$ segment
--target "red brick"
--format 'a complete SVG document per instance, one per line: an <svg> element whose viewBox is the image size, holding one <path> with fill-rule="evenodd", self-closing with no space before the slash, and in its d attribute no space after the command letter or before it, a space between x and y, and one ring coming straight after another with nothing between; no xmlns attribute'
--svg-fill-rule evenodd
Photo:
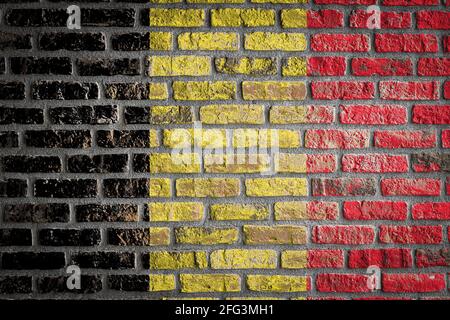
<svg viewBox="0 0 450 320"><path fill-rule="evenodd" d="M371 76L375 75L384 76L401 76L412 75L413 71L411 59L402 59L380 58L353 58L351 62L352 73L357 76Z"/></svg>
<svg viewBox="0 0 450 320"><path fill-rule="evenodd" d="M420 6L435 5L439 5L439 0L383 0L382 2L384 6Z"/></svg>
<svg viewBox="0 0 450 320"><path fill-rule="evenodd" d="M446 194L449 195L450 195L450 177L447 177L446 182ZM450 232L450 226L449 228L449 234ZM450 235L449 237L449 242L450 240Z"/></svg>
<svg viewBox="0 0 450 320"><path fill-rule="evenodd" d="M417 29L441 29L445 30L450 29L450 12L440 11L432 11L424 10L416 12Z"/></svg>
<svg viewBox="0 0 450 320"><path fill-rule="evenodd" d="M411 27L411 14L408 12L381 12L380 17L380 25L381 29L402 29ZM355 10L351 12L349 24L351 28L368 28L368 19L374 14L365 10Z"/></svg>
<svg viewBox="0 0 450 320"><path fill-rule="evenodd" d="M375 90L374 83L370 82L344 81L336 81L326 82L318 81L311 83L311 92L313 99L324 100L336 100L340 99L344 100L363 99L370 99L374 97L374 92Z"/></svg>
<svg viewBox="0 0 450 320"><path fill-rule="evenodd" d="M442 130L442 135L441 140L442 138L442 147L446 148L450 148L450 130Z"/></svg>
<svg viewBox="0 0 450 320"><path fill-rule="evenodd" d="M333 57L330 56L326 57L309 57L307 60L307 76L336 76L345 75L346 67L346 62L345 57Z"/></svg>
<svg viewBox="0 0 450 320"><path fill-rule="evenodd" d="M450 202L427 202L423 203L417 203L412 206L412 215L413 219L420 220L450 220Z"/></svg>
<svg viewBox="0 0 450 320"><path fill-rule="evenodd" d="M305 147L315 149L354 149L365 148L369 146L369 132L365 130L340 130L332 129L328 130L320 129L312 129L306 131L305 138Z"/></svg>
<svg viewBox="0 0 450 320"><path fill-rule="evenodd" d="M407 156L403 155L370 154L365 154L357 155L347 154L342 156L342 171L345 172L373 173L398 172L408 172L408 161Z"/></svg>
<svg viewBox="0 0 450 320"><path fill-rule="evenodd" d="M387 148L391 149L396 148L431 148L435 147L436 143L436 133L433 131L423 131L419 130L415 131L400 130L398 131L375 131L374 136L375 146L379 148Z"/></svg>
<svg viewBox="0 0 450 320"><path fill-rule="evenodd" d="M421 124L450 124L450 105L415 105L413 108L413 122Z"/></svg>
<svg viewBox="0 0 450 320"><path fill-rule="evenodd" d="M410 82L388 81L379 81L379 87L380 95L381 99L390 100L433 100L439 98L439 83L436 81L422 81Z"/></svg>
<svg viewBox="0 0 450 320"><path fill-rule="evenodd" d="M314 178L311 180L312 188L312 196L356 196L375 195L376 189L375 180L370 178Z"/></svg>
<svg viewBox="0 0 450 320"><path fill-rule="evenodd" d="M406 202L382 201L345 201L343 205L343 214L345 219L352 220L406 220L407 216L408 207Z"/></svg>
<svg viewBox="0 0 450 320"><path fill-rule="evenodd" d="M418 75L425 76L450 76L450 58L420 58L418 62Z"/></svg>
<svg viewBox="0 0 450 320"><path fill-rule="evenodd" d="M308 154L307 156L306 169L307 173L328 173L336 171L336 159L334 155L330 154Z"/></svg>
<svg viewBox="0 0 450 320"><path fill-rule="evenodd" d="M438 52L438 40L435 35L425 34L375 34L375 48L377 52Z"/></svg>
<svg viewBox="0 0 450 320"><path fill-rule="evenodd" d="M379 235L380 243L393 244L438 244L442 243L442 226L397 226L382 225L379 229Z"/></svg>
<svg viewBox="0 0 450 320"><path fill-rule="evenodd" d="M443 86L444 98L446 99L450 99L450 81L446 81Z"/></svg>
<svg viewBox="0 0 450 320"><path fill-rule="evenodd" d="M423 152L423 153L412 154L411 159L412 167L415 172L431 172L450 171L450 154L441 154L433 152L429 152L427 153Z"/></svg>
<svg viewBox="0 0 450 320"><path fill-rule="evenodd" d="M323 10L318 10L316 11L312 10L308 10L307 15L307 28L336 28L344 26L344 16L342 12L338 10L325 9Z"/></svg>
<svg viewBox="0 0 450 320"><path fill-rule="evenodd" d="M354 124L377 125L390 125L405 124L407 121L407 111L404 106L392 105L340 105L340 122L346 124Z"/></svg>
<svg viewBox="0 0 450 320"><path fill-rule="evenodd" d="M330 52L368 52L370 47L369 41L369 37L367 35L359 34L315 34L311 36L311 47L313 51Z"/></svg>
<svg viewBox="0 0 450 320"><path fill-rule="evenodd" d="M342 250L308 250L307 259L307 269L320 268L344 268L344 255Z"/></svg>
<svg viewBox="0 0 450 320"><path fill-rule="evenodd" d="M450 36L444 36L443 39L443 47L445 52L450 52Z"/></svg>
<svg viewBox="0 0 450 320"><path fill-rule="evenodd" d="M383 274L382 281L382 287L384 292L399 292L403 293L408 292L437 292L445 290L446 283L445 282L445 274Z"/></svg>
<svg viewBox="0 0 450 320"><path fill-rule="evenodd" d="M349 250L349 258L348 262L349 268L367 268L374 265L383 268L408 268L412 267L412 255L410 249L395 248L391 249L373 249L353 250Z"/></svg>
<svg viewBox="0 0 450 320"><path fill-rule="evenodd" d="M354 292L372 292L368 285L369 276L361 274L318 274L315 281L317 291L322 292L345 292L349 293Z"/></svg>
<svg viewBox="0 0 450 320"><path fill-rule="evenodd" d="M335 202L312 201L311 201L307 203L307 211L309 220L336 220L338 216L338 210L339 212L338 204Z"/></svg>
<svg viewBox="0 0 450 320"><path fill-rule="evenodd" d="M416 249L416 263L417 267L437 267L441 266L446 267L450 266L450 248L443 248L439 249Z"/></svg>
<svg viewBox="0 0 450 320"><path fill-rule="evenodd" d="M386 178L381 181L381 191L384 196L439 196L441 184L439 179L423 178L412 179L404 178Z"/></svg>
<svg viewBox="0 0 450 320"><path fill-rule="evenodd" d="M325 244L357 245L362 244L373 244L375 237L375 233L374 229L370 226L342 225L337 225L329 226L324 225L320 226L314 226L312 232L312 239L314 243Z"/></svg>

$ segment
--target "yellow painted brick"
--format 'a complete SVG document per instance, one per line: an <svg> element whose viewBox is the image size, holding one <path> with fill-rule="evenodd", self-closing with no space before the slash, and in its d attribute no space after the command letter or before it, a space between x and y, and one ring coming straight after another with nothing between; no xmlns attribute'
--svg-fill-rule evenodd
<svg viewBox="0 0 450 320"><path fill-rule="evenodd" d="M163 153L151 153L150 156L150 173L199 173L201 169L200 168L200 158L198 154L194 153L179 154Z"/></svg>
<svg viewBox="0 0 450 320"><path fill-rule="evenodd" d="M202 56L183 55L181 56L153 56L149 57L149 76L205 76L211 74L211 61L210 57Z"/></svg>
<svg viewBox="0 0 450 320"><path fill-rule="evenodd" d="M282 148L295 148L300 146L300 137L299 132L294 130L274 129L235 129L233 132L233 146L236 148L254 147L258 146L263 147L274 147L276 146Z"/></svg>
<svg viewBox="0 0 450 320"><path fill-rule="evenodd" d="M205 14L204 10L198 9L172 9L154 8L150 8L149 13L149 19L151 27L199 27L204 25L205 19Z"/></svg>
<svg viewBox="0 0 450 320"><path fill-rule="evenodd" d="M219 298L211 297L181 297L177 296L179 297L163 297L162 300L181 300L179 301L188 300L220 300Z"/></svg>
<svg viewBox="0 0 450 320"><path fill-rule="evenodd" d="M225 203L220 204L212 204L210 207L210 215L212 220L266 220L269 215L269 209L267 205L259 204L243 204Z"/></svg>
<svg viewBox="0 0 450 320"><path fill-rule="evenodd" d="M282 75L285 76L306 76L307 74L307 65L306 58L302 57L291 57L287 58L282 67Z"/></svg>
<svg viewBox="0 0 450 320"><path fill-rule="evenodd" d="M150 50L163 51L173 50L172 49L172 33L168 32L151 32L149 42L150 40Z"/></svg>
<svg viewBox="0 0 450 320"><path fill-rule="evenodd" d="M275 220L303 220L308 219L307 203L302 201L292 201L288 202L275 202L274 208Z"/></svg>
<svg viewBox="0 0 450 320"><path fill-rule="evenodd" d="M246 57L241 57L237 58L231 57L225 58L215 58L215 66L216 70L220 73L230 74L259 75L276 75L277 71L276 58L268 58Z"/></svg>
<svg viewBox="0 0 450 320"><path fill-rule="evenodd" d="M246 50L270 51L270 50L293 51L306 51L306 39L304 33L283 33L261 32L253 32L245 35L245 39L244 46Z"/></svg>
<svg viewBox="0 0 450 320"><path fill-rule="evenodd" d="M175 281L175 277L174 275L152 274L150 275L149 276L149 290L150 292L175 290L176 286Z"/></svg>
<svg viewBox="0 0 450 320"><path fill-rule="evenodd" d="M180 274L181 292L189 293L202 292L239 292L241 289L240 276L233 274Z"/></svg>
<svg viewBox="0 0 450 320"><path fill-rule="evenodd" d="M245 244L257 245L260 244L306 244L307 240L307 234L306 227L302 226L281 225L269 226L251 225L247 225L243 227L244 239Z"/></svg>
<svg viewBox="0 0 450 320"><path fill-rule="evenodd" d="M305 82L301 81L243 81L242 86L243 96L244 100L304 100L306 97L306 86Z"/></svg>
<svg viewBox="0 0 450 320"><path fill-rule="evenodd" d="M204 209L203 204L199 202L154 202L148 204L149 221L154 222L165 222L188 221L200 221L203 219L204 213L203 214Z"/></svg>
<svg viewBox="0 0 450 320"><path fill-rule="evenodd" d="M309 0L251 0L252 3L264 3L281 4L295 4L293 3L299 4L304 3L308 3Z"/></svg>
<svg viewBox="0 0 450 320"><path fill-rule="evenodd" d="M279 153L275 155L275 171L285 173L306 173L307 169L307 154L297 154Z"/></svg>
<svg viewBox="0 0 450 320"><path fill-rule="evenodd" d="M233 178L228 179L222 178L184 178L176 180L176 190L177 196L192 197L229 197L238 196L240 193L240 183L239 179Z"/></svg>
<svg viewBox="0 0 450 320"><path fill-rule="evenodd" d="M217 81L213 82L207 81L191 81L187 82L181 81L174 81L173 86L174 96L174 100L227 100L234 99L236 95L236 83L232 81Z"/></svg>
<svg viewBox="0 0 450 320"><path fill-rule="evenodd" d="M225 228L203 227L181 227L175 229L175 237L177 243L190 244L204 245L219 244L230 244L234 243L238 240L238 236L239 232L236 228Z"/></svg>
<svg viewBox="0 0 450 320"><path fill-rule="evenodd" d="M308 108L305 106L273 106L270 110L269 116L270 118L270 122L276 124L297 124L308 123L309 121L308 116L307 118Z"/></svg>
<svg viewBox="0 0 450 320"><path fill-rule="evenodd" d="M250 9L228 8L224 9L215 9L211 10L211 23L213 27L256 27L271 26L275 25L275 10L257 9Z"/></svg>
<svg viewBox="0 0 450 320"><path fill-rule="evenodd" d="M149 0L150 3L160 4L175 3L180 3L184 0Z"/></svg>
<svg viewBox="0 0 450 320"><path fill-rule="evenodd" d="M171 186L170 179L166 178L150 178L149 181L149 196L152 197L170 197L171 195Z"/></svg>
<svg viewBox="0 0 450 320"><path fill-rule="evenodd" d="M277 266L277 252L273 250L262 250L232 249L227 250L216 250L211 253L210 258L211 268L214 269L275 269Z"/></svg>
<svg viewBox="0 0 450 320"><path fill-rule="evenodd" d="M150 107L150 123L153 124L188 124L193 122L193 112L191 107L185 106L159 106L155 105Z"/></svg>
<svg viewBox="0 0 450 320"><path fill-rule="evenodd" d="M227 144L226 137L226 133L225 129L191 129L178 128L174 129L168 129L163 131L163 143L166 147L173 148L185 148L191 146L196 146L204 148L224 148Z"/></svg>
<svg viewBox="0 0 450 320"><path fill-rule="evenodd" d="M149 99L152 100L166 100L168 97L168 91L167 84L165 83L150 83L149 86Z"/></svg>
<svg viewBox="0 0 450 320"><path fill-rule="evenodd" d="M308 259L307 256L307 251L305 250L287 250L282 252L281 257L281 266L282 268L293 269L302 269L307 268Z"/></svg>
<svg viewBox="0 0 450 320"><path fill-rule="evenodd" d="M304 178L296 178L286 177L284 178L264 178L246 179L245 183L246 187L246 192L247 196L257 196L261 197L274 196L307 196L307 180Z"/></svg>
<svg viewBox="0 0 450 320"><path fill-rule="evenodd" d="M196 3L209 4L226 3L231 4L231 3L235 4L239 3L243 3L246 1L244 0L187 0L188 3Z"/></svg>
<svg viewBox="0 0 450 320"><path fill-rule="evenodd" d="M192 33L187 32L181 33L178 37L178 45L180 50L218 50L235 51L239 49L239 34L235 33L227 32L200 32Z"/></svg>
<svg viewBox="0 0 450 320"><path fill-rule="evenodd" d="M281 15L282 27L285 28L307 28L307 10L305 9L286 9L281 11Z"/></svg>
<svg viewBox="0 0 450 320"><path fill-rule="evenodd" d="M221 154L210 154L204 156L204 164L205 172L212 173L255 173L266 172L270 170L270 160L269 155L265 154L227 154L229 155Z"/></svg>
<svg viewBox="0 0 450 320"><path fill-rule="evenodd" d="M149 265L150 269L174 269L195 268L202 269L207 268L208 264L206 254L204 251L189 251L177 252L157 251L153 251L149 253Z"/></svg>
<svg viewBox="0 0 450 320"><path fill-rule="evenodd" d="M247 285L248 289L253 291L280 292L304 292L309 290L309 280L307 276L300 276L278 275L247 275Z"/></svg>
<svg viewBox="0 0 450 320"><path fill-rule="evenodd" d="M246 105L228 104L226 105L212 105L202 106L200 109L200 122L207 124L264 124L264 105Z"/></svg>
<svg viewBox="0 0 450 320"><path fill-rule="evenodd" d="M157 245L169 245L170 243L170 229L166 227L152 227L150 228L149 229L149 244L150 246Z"/></svg>
<svg viewBox="0 0 450 320"><path fill-rule="evenodd" d="M149 142L150 147L157 147L159 146L159 142L157 134L157 131L153 129L151 129L149 133L149 137L150 143Z"/></svg>

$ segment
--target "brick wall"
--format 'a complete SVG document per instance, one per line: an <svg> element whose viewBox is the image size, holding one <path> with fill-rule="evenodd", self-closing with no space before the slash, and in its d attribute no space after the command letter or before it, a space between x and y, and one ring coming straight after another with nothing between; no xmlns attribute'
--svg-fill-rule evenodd
<svg viewBox="0 0 450 320"><path fill-rule="evenodd" d="M81 30L66 29L67 7L77 1L2 1L0 44L0 176L0 292L2 297L90 298L237 297L314 298L448 298L450 196L450 104L450 73L449 0L258 0L130 0L81 3ZM82 273L80 291L66 288L66 267L78 264ZM382 268L382 289L371 291L367 285L369 265ZM379 4L381 29L370 29L374 16L366 6Z"/></svg>

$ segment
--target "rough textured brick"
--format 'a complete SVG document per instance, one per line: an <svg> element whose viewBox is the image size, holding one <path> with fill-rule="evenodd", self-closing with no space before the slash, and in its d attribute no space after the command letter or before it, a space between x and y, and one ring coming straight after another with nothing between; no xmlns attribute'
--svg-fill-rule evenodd
<svg viewBox="0 0 450 320"><path fill-rule="evenodd" d="M438 52L438 43L437 39L435 35L427 34L387 34L375 34L375 50L378 52L419 52L417 53L426 52Z"/></svg>
<svg viewBox="0 0 450 320"><path fill-rule="evenodd" d="M216 250L212 252L210 256L211 268L216 269L276 269L277 255L274 250L241 249L228 249L226 250Z"/></svg>
<svg viewBox="0 0 450 320"><path fill-rule="evenodd" d="M265 75L275 75L277 67L275 58L264 58L244 57L239 58L216 58L214 61L217 72L227 74L235 75L239 74L260 76Z"/></svg>
<svg viewBox="0 0 450 320"><path fill-rule="evenodd" d="M217 32L200 32L190 33L186 32L179 35L177 39L178 41L178 45L181 50L219 50L234 51L238 50L239 46L239 35L235 33Z"/></svg>
<svg viewBox="0 0 450 320"><path fill-rule="evenodd" d="M205 15L204 10L196 9L176 9L154 8L150 8L149 14L149 18L150 26L157 27L198 27L204 25Z"/></svg>
<svg viewBox="0 0 450 320"><path fill-rule="evenodd" d="M408 161L406 155L392 155L380 154L358 155L347 154L342 157L342 171L347 172L358 172L365 173L376 172L380 173L389 172L408 172Z"/></svg>
<svg viewBox="0 0 450 320"><path fill-rule="evenodd" d="M380 25L379 25L381 29L405 29L411 27L411 13L407 12L384 11L380 13ZM364 10L353 10L350 16L349 24L351 28L368 28L368 24L369 20L372 16L372 12L368 12Z"/></svg>
<svg viewBox="0 0 450 320"><path fill-rule="evenodd" d="M245 241L246 244L305 244L306 242L307 232L305 227L301 226L292 226L286 225L269 227L271 226L256 226L246 225L243 229Z"/></svg>
<svg viewBox="0 0 450 320"><path fill-rule="evenodd" d="M316 289L320 292L345 292L349 293L358 292L369 292L371 291L367 284L368 280L368 276L363 274L336 274L319 274L316 278Z"/></svg>
<svg viewBox="0 0 450 320"><path fill-rule="evenodd" d="M369 39L367 35L359 34L313 34L310 39L311 43L311 47L313 51L324 52L367 52L369 49Z"/></svg>
<svg viewBox="0 0 450 320"><path fill-rule="evenodd" d="M67 287L68 276L46 277L39 277L37 281L37 288L38 292L43 294L50 293L62 293L85 294L92 294L98 292L102 290L102 284L100 276L82 275L80 279L80 289L69 290Z"/></svg>
<svg viewBox="0 0 450 320"><path fill-rule="evenodd" d="M392 125L405 124L407 121L407 110L404 106L390 105L341 105L339 114L341 123L346 124L376 125Z"/></svg>
<svg viewBox="0 0 450 320"><path fill-rule="evenodd" d="M423 203L417 203L413 205L411 210L413 219L420 220L448 220L450 216L450 202L425 202Z"/></svg>
<svg viewBox="0 0 450 320"><path fill-rule="evenodd" d="M104 51L106 48L106 39L105 34L101 33L43 33L39 35L38 43L40 50L53 51L63 50L74 51Z"/></svg>
<svg viewBox="0 0 450 320"><path fill-rule="evenodd" d="M335 82L311 82L311 92L314 99L321 100L349 100L366 99L370 99L374 97L374 84L371 82L350 82L339 81Z"/></svg>
<svg viewBox="0 0 450 320"><path fill-rule="evenodd" d="M353 220L406 220L407 216L407 203L399 201L398 202L390 201L345 201L343 205L343 214L346 219Z"/></svg>
<svg viewBox="0 0 450 320"><path fill-rule="evenodd" d="M381 243L409 244L438 244L442 242L442 226L395 226L384 225L380 226L379 237Z"/></svg>
<svg viewBox="0 0 450 320"><path fill-rule="evenodd" d="M352 73L357 76L372 76L376 75L383 76L403 76L412 75L413 71L412 67L412 63L410 59L400 59L378 58L353 58L351 62Z"/></svg>
<svg viewBox="0 0 450 320"><path fill-rule="evenodd" d="M273 10L255 9L243 9L228 8L224 9L215 9L211 10L211 25L214 27L256 27L271 26L275 24L275 13Z"/></svg>
<svg viewBox="0 0 450 320"><path fill-rule="evenodd" d="M401 148L433 148L436 144L436 135L434 131L404 131L401 130L397 131L374 131L374 145L379 148L386 148L390 149Z"/></svg>
<svg viewBox="0 0 450 320"><path fill-rule="evenodd" d="M243 81L242 86L243 96L244 100L301 100L305 99L306 95L306 87L304 82L288 82L284 81L282 82L268 81L264 82L260 81Z"/></svg>
<svg viewBox="0 0 450 320"><path fill-rule="evenodd" d="M34 194L36 197L53 198L92 198L96 197L97 193L97 184L96 180L90 179L63 179L59 180L55 179L39 179L35 181L34 190Z"/></svg>
<svg viewBox="0 0 450 320"><path fill-rule="evenodd" d="M204 245L219 244L231 244L236 242L238 238L238 233L237 229L233 228L213 228L205 227L207 228L199 227L182 227L175 229L175 237L177 243L190 244L200 244Z"/></svg>
<svg viewBox="0 0 450 320"><path fill-rule="evenodd" d="M70 213L68 204L49 203L47 204L31 204L27 203L23 204L9 204L5 205L4 210L3 222L20 223L24 223L28 222L37 223L68 222Z"/></svg>
<svg viewBox="0 0 450 320"><path fill-rule="evenodd" d="M446 30L450 29L450 13L443 11L433 11L421 10L416 13L417 29L442 29Z"/></svg>
<svg viewBox="0 0 450 320"><path fill-rule="evenodd" d="M444 248L440 249L417 249L415 254L416 262L417 267L432 267L441 266L446 267L450 266L450 252L449 248Z"/></svg>
<svg viewBox="0 0 450 320"><path fill-rule="evenodd" d="M249 196L301 196L307 194L307 183L306 179L300 178L258 178L254 179L248 179L245 181L246 193Z"/></svg>
<svg viewBox="0 0 450 320"><path fill-rule="evenodd" d="M379 84L380 95L382 99L389 100L434 100L438 98L438 86L437 82L433 81L425 82L408 82L386 81L380 81Z"/></svg>
<svg viewBox="0 0 450 320"><path fill-rule="evenodd" d="M440 187L441 185L440 180L427 178L408 179L406 178L386 178L381 181L381 191L383 195L390 196L440 196Z"/></svg>
<svg viewBox="0 0 450 320"><path fill-rule="evenodd" d="M348 264L350 268L367 268L374 265L383 268L408 268L412 267L412 255L410 249L372 249L350 250L349 253Z"/></svg>
<svg viewBox="0 0 450 320"><path fill-rule="evenodd" d="M375 236L375 232L373 227L367 226L314 226L312 232L312 238L314 243L325 244L357 245L362 244L370 244L374 242Z"/></svg>
<svg viewBox="0 0 450 320"><path fill-rule="evenodd" d="M388 292L436 292L441 291L445 289L445 274L392 274L384 273L382 279L382 283L383 291Z"/></svg>
<svg viewBox="0 0 450 320"><path fill-rule="evenodd" d="M249 290L255 291L278 292L304 292L310 290L310 281L309 277L305 276L298 276L276 275L248 275L246 283Z"/></svg>
<svg viewBox="0 0 450 320"><path fill-rule="evenodd" d="M301 201L290 201L288 202L275 202L274 208L275 220L336 220L338 213L338 208L337 203L333 202L327 202L313 201L309 202Z"/></svg>
<svg viewBox="0 0 450 320"><path fill-rule="evenodd" d="M339 130L334 130L312 129L306 131L305 138L305 147L313 149L355 149L364 148L368 147L369 141L369 135L368 131L362 130L349 130L345 131Z"/></svg>
<svg viewBox="0 0 450 320"><path fill-rule="evenodd" d="M241 281L240 276L232 274L180 274L181 292L236 292L240 291Z"/></svg>
<svg viewBox="0 0 450 320"><path fill-rule="evenodd" d="M85 252L75 253L72 257L72 263L77 265L81 268L85 268L106 269L114 270L131 269L135 267L135 254L127 252L103 252Z"/></svg>
<svg viewBox="0 0 450 320"><path fill-rule="evenodd" d="M244 46L246 50L251 50L266 51L270 50L291 51L304 51L306 48L306 39L304 33L281 33L259 32L254 32L252 33L246 33L244 41Z"/></svg>
<svg viewBox="0 0 450 320"><path fill-rule="evenodd" d="M204 213L203 214L204 209L203 204L199 202L163 202L159 203L155 202L156 203L150 203L148 207L149 213L149 221L198 221L202 220Z"/></svg>

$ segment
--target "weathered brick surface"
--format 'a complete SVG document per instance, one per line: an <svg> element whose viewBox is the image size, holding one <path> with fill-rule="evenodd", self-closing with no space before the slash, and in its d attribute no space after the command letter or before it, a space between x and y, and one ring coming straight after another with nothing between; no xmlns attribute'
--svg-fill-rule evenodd
<svg viewBox="0 0 450 320"><path fill-rule="evenodd" d="M129 0L69 2L81 6L81 30L66 29L68 1L0 1L0 298L76 298L153 299L170 298L393 299L440 299L449 297L450 183L450 71L449 0ZM65 268L76 264L82 269L81 290L67 289ZM369 266L381 267L381 290L373 290L367 286ZM380 6L379 28L373 28L373 13L365 9L372 4Z"/></svg>

